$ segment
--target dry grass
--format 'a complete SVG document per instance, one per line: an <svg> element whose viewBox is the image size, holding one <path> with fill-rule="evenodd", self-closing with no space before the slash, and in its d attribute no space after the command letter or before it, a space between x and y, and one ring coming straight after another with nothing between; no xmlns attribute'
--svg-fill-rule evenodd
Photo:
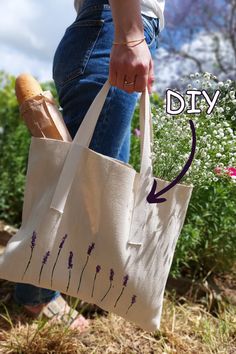
<svg viewBox="0 0 236 354"><path fill-rule="evenodd" d="M83 334L62 327L58 325L50 325L44 321L29 321L11 301L5 306L1 306L0 331L0 354L16 353L25 354L64 354L68 353L95 354L133 354L137 353L144 354L162 354L166 353L209 354L213 353L236 354L236 307L232 305L221 306L217 317L212 315L206 310L204 305L194 304L190 302L182 301L177 303L172 297L166 295L163 311L161 330L154 333L144 332L134 325L112 314L107 316L99 315L92 319L89 331Z"/></svg>

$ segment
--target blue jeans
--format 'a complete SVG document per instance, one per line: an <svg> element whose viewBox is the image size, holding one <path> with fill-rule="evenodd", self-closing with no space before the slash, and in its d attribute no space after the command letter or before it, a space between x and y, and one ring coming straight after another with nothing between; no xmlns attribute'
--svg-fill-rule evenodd
<svg viewBox="0 0 236 354"><path fill-rule="evenodd" d="M75 21L67 29L55 53L53 65L53 76L58 94L60 104L63 109L63 116L67 127L73 139L87 111L95 97L109 76L109 62L114 34L114 29L110 5L107 0L85 0ZM130 152L131 122L139 95L138 91L130 94L113 86L110 89L96 126L89 148L100 153L120 160L129 163ZM48 302L60 294L54 291L35 287L31 285L17 284L15 291L15 299L18 303L27 304L36 304ZM159 19L142 15L145 36L147 44L153 58L158 47Z"/></svg>

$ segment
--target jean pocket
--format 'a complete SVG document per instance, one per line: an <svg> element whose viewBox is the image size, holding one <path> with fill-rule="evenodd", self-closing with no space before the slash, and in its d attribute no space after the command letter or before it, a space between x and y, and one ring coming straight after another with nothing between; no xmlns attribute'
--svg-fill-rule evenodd
<svg viewBox="0 0 236 354"><path fill-rule="evenodd" d="M53 78L57 86L62 86L68 82L79 76L83 74L94 47L98 39L99 35L105 21L101 19L95 20L77 20L70 26L67 29L55 52L53 63Z"/></svg>
<svg viewBox="0 0 236 354"><path fill-rule="evenodd" d="M143 24L144 30L144 34L146 42L149 48L150 47L151 47L155 41L157 44L158 33L159 19L152 18L143 14L142 15Z"/></svg>

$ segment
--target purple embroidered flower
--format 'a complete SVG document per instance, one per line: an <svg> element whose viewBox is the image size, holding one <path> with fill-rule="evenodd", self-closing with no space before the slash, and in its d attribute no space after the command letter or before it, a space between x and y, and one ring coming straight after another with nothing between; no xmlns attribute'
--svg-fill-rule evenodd
<svg viewBox="0 0 236 354"><path fill-rule="evenodd" d="M133 295L131 301L131 303L128 308L126 312L126 314L127 314L129 310L136 302L136 300L137 296L135 295Z"/></svg>
<svg viewBox="0 0 236 354"><path fill-rule="evenodd" d="M124 275L123 282L123 286L126 287L127 285L127 284L129 277L127 274L125 277Z"/></svg>
<svg viewBox="0 0 236 354"><path fill-rule="evenodd" d="M125 275L123 279L123 286L119 296L118 297L114 305L115 308L117 304L123 294L124 291L126 286L127 286L127 284L129 277L128 275Z"/></svg>
<svg viewBox="0 0 236 354"><path fill-rule="evenodd" d="M43 256L43 260L42 263L45 264L47 263L47 260L50 254L50 251L47 251L44 257Z"/></svg>
<svg viewBox="0 0 236 354"><path fill-rule="evenodd" d="M110 278L109 278L112 283L114 276L114 270L112 269L110 269Z"/></svg>
<svg viewBox="0 0 236 354"><path fill-rule="evenodd" d="M91 243L88 248L87 254L90 256L93 249L94 249L95 245L95 243Z"/></svg>
<svg viewBox="0 0 236 354"><path fill-rule="evenodd" d="M73 262L72 264L73 257L73 253L71 250L69 256L68 261L68 265L69 275L67 287L66 291L67 293L70 285L71 275L71 271L73 267Z"/></svg>
<svg viewBox="0 0 236 354"><path fill-rule="evenodd" d="M51 288L53 285L53 277L56 265L62 249L64 245L66 238L67 240L68 235L66 234L65 234L61 241L59 245L59 248L55 262L53 266L52 272L51 275Z"/></svg>
<svg viewBox="0 0 236 354"><path fill-rule="evenodd" d="M34 230L31 238L31 249L33 250L36 244L36 240L37 236L35 231Z"/></svg>
<svg viewBox="0 0 236 354"><path fill-rule="evenodd" d="M110 271L110 275L109 278L110 284L108 289L105 294L100 301L102 302L108 294L110 291L112 287L114 276L114 271L111 267Z"/></svg>
<svg viewBox="0 0 236 354"><path fill-rule="evenodd" d="M71 250L70 253L68 261L68 269L72 269L73 265L72 261L73 257L73 253Z"/></svg>
<svg viewBox="0 0 236 354"><path fill-rule="evenodd" d="M22 280L24 278L25 274L27 271L31 262L32 257L33 253L36 243L36 239L37 235L35 231L33 231L31 238L31 243L30 247L31 249L31 253L26 267L24 272L22 276Z"/></svg>
<svg viewBox="0 0 236 354"><path fill-rule="evenodd" d="M88 248L87 253L87 258L84 266L81 272L81 273L78 286L77 291L78 294L80 288L83 275L84 272L89 260L89 258L95 246L95 243L91 243Z"/></svg>
<svg viewBox="0 0 236 354"><path fill-rule="evenodd" d="M101 269L101 267L102 266L98 265L96 267L96 273L99 273Z"/></svg>
<svg viewBox="0 0 236 354"><path fill-rule="evenodd" d="M59 249L62 249L63 245L64 245L65 241L68 236L66 233L64 237L63 237L61 242L59 246Z"/></svg>
<svg viewBox="0 0 236 354"><path fill-rule="evenodd" d="M39 284L41 280L41 278L42 272L44 267L47 262L48 258L50 255L50 251L47 251L42 260L42 263L39 275Z"/></svg>
<svg viewBox="0 0 236 354"><path fill-rule="evenodd" d="M93 297L95 285L96 280L97 276L101 269L101 266L99 265L97 265L96 268L95 276L94 277L92 290L91 297Z"/></svg>

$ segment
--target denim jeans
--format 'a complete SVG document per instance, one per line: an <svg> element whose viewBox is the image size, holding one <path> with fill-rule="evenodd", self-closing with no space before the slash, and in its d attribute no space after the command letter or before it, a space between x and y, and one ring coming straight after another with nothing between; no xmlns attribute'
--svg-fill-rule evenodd
<svg viewBox="0 0 236 354"><path fill-rule="evenodd" d="M53 65L53 76L63 112L64 121L73 139L87 111L95 97L109 76L109 63L114 31L111 9L108 0L85 0L79 12L76 19L67 29L55 53ZM100 153L120 160L129 163L130 151L131 122L139 95L138 91L130 94L111 85L111 87L99 117L89 148ZM48 302L60 294L54 291L35 287L31 285L17 284L15 291L15 299L18 303L27 304L36 304ZM152 18L142 14L145 38L153 59L158 47L159 18Z"/></svg>

